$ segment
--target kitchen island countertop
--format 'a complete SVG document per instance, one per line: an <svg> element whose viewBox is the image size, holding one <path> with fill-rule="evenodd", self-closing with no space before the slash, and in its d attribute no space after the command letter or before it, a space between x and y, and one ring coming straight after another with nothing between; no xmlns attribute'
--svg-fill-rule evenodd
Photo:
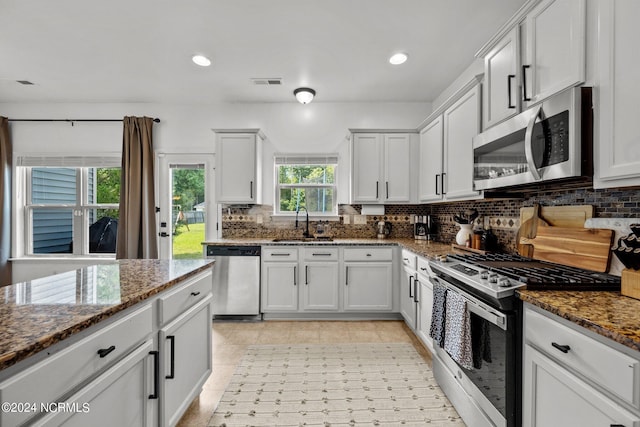
<svg viewBox="0 0 640 427"><path fill-rule="evenodd" d="M7 368L117 313L169 288L182 281L212 266L213 260L120 260L107 264L95 265L1 288L0 305L0 370Z"/></svg>
<svg viewBox="0 0 640 427"><path fill-rule="evenodd" d="M521 290L516 293L524 301L570 321L600 335L613 340L636 351L640 351L640 301L620 294L620 292L602 291L553 291L549 290L543 291Z"/></svg>

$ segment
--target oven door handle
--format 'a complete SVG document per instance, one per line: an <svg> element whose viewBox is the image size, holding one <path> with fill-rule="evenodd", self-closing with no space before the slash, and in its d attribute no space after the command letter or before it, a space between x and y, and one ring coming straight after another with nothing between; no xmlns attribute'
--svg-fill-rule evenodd
<svg viewBox="0 0 640 427"><path fill-rule="evenodd" d="M536 181L540 181L541 177L534 160L533 155L533 129L535 125L537 118L543 114L541 105L535 109L535 113L531 117L527 125L525 135L525 155L528 167L531 174L532 174Z"/></svg>

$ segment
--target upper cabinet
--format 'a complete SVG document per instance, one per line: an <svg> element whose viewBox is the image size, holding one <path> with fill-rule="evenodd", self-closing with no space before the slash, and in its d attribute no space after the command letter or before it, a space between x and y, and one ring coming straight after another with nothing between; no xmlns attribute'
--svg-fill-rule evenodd
<svg viewBox="0 0 640 427"><path fill-rule="evenodd" d="M522 65L523 98L526 106L539 102L564 89L575 86L585 81L586 19L585 0L544 0L528 13L525 21L526 33L526 50Z"/></svg>
<svg viewBox="0 0 640 427"><path fill-rule="evenodd" d="M518 113L523 109L541 101L563 90L585 82L586 22L586 13L585 0L533 0L525 4L521 9L488 44L479 51L477 56L484 58L485 70L485 81L483 86L484 128L488 128Z"/></svg>
<svg viewBox="0 0 640 427"><path fill-rule="evenodd" d="M352 188L351 203L373 204L410 203L412 186L411 147L412 133L352 133Z"/></svg>
<svg viewBox="0 0 640 427"><path fill-rule="evenodd" d="M262 144L265 136L255 128L250 130L214 130L217 136L216 145L216 202L232 204L239 203L260 204L262 200Z"/></svg>
<svg viewBox="0 0 640 427"><path fill-rule="evenodd" d="M519 72L520 66L519 47L520 41L519 28L515 27L506 35L484 57L485 70L483 114L484 129L492 126L518 113L521 105Z"/></svg>
<svg viewBox="0 0 640 427"><path fill-rule="evenodd" d="M596 134L594 152L594 187L599 188L629 186L640 186L640 135L636 121L638 120L638 101L640 94L640 86L637 82L637 71L640 66L640 53L636 45L640 37L640 29L637 23L637 18L640 14L640 3L636 0L599 1L599 24L597 62L598 71L599 103L595 107Z"/></svg>
<svg viewBox="0 0 640 427"><path fill-rule="evenodd" d="M443 150L443 118L440 114L422 130L420 134L420 145L419 189L419 202L423 203L439 201L443 198L441 190L442 184Z"/></svg>

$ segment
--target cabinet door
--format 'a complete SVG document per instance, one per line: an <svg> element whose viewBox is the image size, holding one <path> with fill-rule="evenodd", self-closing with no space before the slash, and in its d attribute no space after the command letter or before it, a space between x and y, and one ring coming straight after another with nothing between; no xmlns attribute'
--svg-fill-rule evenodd
<svg viewBox="0 0 640 427"><path fill-rule="evenodd" d="M150 353L153 348L153 341L147 341L116 364L69 398L63 403L74 410L59 411L54 410L37 422L34 426L58 426L73 427L96 426L94 427L129 426L150 427L156 425L154 414L158 400L149 396L157 392L158 384L154 384L153 372L155 359Z"/></svg>
<svg viewBox="0 0 640 427"><path fill-rule="evenodd" d="M217 203L256 203L257 194L256 167L256 134L222 134L218 137L216 150L217 178L217 190L216 199Z"/></svg>
<svg viewBox="0 0 640 427"><path fill-rule="evenodd" d="M446 200L479 198L480 193L473 190L473 143L472 138L478 134L481 128L480 115L480 84L476 86L464 95L460 99L444 112L444 136L445 158L444 196Z"/></svg>
<svg viewBox="0 0 640 427"><path fill-rule="evenodd" d="M483 116L484 130L514 115L519 111L520 97L518 75L517 71L519 67L519 29L516 25L485 57L485 72L483 90Z"/></svg>
<svg viewBox="0 0 640 427"><path fill-rule="evenodd" d="M339 284L338 274L339 276L338 262L328 262L324 263L318 262L304 264L304 277L301 285L302 299L302 310L329 310L333 311L338 310L339 306L338 289Z"/></svg>
<svg viewBox="0 0 640 427"><path fill-rule="evenodd" d="M430 350L433 348L432 339L430 336L430 332L433 304L433 286L425 276L419 275L418 278L418 291L419 289L418 306L417 333L420 338Z"/></svg>
<svg viewBox="0 0 640 427"><path fill-rule="evenodd" d="M640 419L616 404L531 346L525 344L523 373L524 377L523 392L523 427L569 426L594 427L618 425L639 427Z"/></svg>
<svg viewBox="0 0 640 427"><path fill-rule="evenodd" d="M409 134L387 134L383 136L384 140L384 155L383 159L384 167L384 186L381 190L384 201L388 203L395 203L400 202L409 203L411 196L410 190L411 184L410 166L411 160L411 139Z"/></svg>
<svg viewBox="0 0 640 427"><path fill-rule="evenodd" d="M345 263L344 311L387 311L392 309L393 305L393 265L389 262L363 262L359 263Z"/></svg>
<svg viewBox="0 0 640 427"><path fill-rule="evenodd" d="M526 22L527 43L525 64L523 79L524 97L526 106L536 103L562 90L583 83L585 78L586 23L585 0L544 0L527 15Z"/></svg>
<svg viewBox="0 0 640 427"><path fill-rule="evenodd" d="M402 279L400 283L400 307L401 313L406 323L412 330L416 330L417 306L415 292L417 287L415 283L415 271L411 269L403 268Z"/></svg>
<svg viewBox="0 0 640 427"><path fill-rule="evenodd" d="M297 263L285 262L264 262L262 268L261 294L262 310L265 313L271 312L294 311L298 311L298 278Z"/></svg>
<svg viewBox="0 0 640 427"><path fill-rule="evenodd" d="M161 426L175 426L194 398L200 394L203 385L209 377L212 367L211 320L211 293L205 299L195 305L159 331L160 364L161 362L160 376L163 380L161 389L160 402Z"/></svg>
<svg viewBox="0 0 640 427"><path fill-rule="evenodd" d="M421 131L420 138L420 145L419 149L420 155L419 180L419 198L420 202L428 202L442 200L442 182L443 152L443 119L440 115Z"/></svg>
<svg viewBox="0 0 640 427"><path fill-rule="evenodd" d="M637 127L638 113L638 99L640 99L640 86L637 82L638 68L640 64L640 52L637 47L637 42L640 38L640 28L637 17L640 16L640 2L633 0L617 0L599 3L600 27L598 34L598 49L597 56L598 64L600 103L595 105L595 118L599 125L599 134L596 138L595 155L595 172L594 187L598 188L640 185L640 134Z"/></svg>
<svg viewBox="0 0 640 427"><path fill-rule="evenodd" d="M353 203L377 203L381 201L382 191L381 185L382 153L382 139L380 134L354 134L353 139L353 144L352 193L352 199Z"/></svg>

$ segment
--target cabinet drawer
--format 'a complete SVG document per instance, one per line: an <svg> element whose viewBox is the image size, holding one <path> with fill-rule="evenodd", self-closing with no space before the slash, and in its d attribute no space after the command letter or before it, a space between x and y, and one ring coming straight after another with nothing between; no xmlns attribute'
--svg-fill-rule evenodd
<svg viewBox="0 0 640 427"><path fill-rule="evenodd" d="M303 257L305 261L337 261L339 251L337 247L333 248L313 247L305 247L303 250Z"/></svg>
<svg viewBox="0 0 640 427"><path fill-rule="evenodd" d="M267 247L262 249L261 256L263 261L297 261L298 257L298 251L297 247Z"/></svg>
<svg viewBox="0 0 640 427"><path fill-rule="evenodd" d="M525 339L527 343L536 347L568 368L577 372L592 382L602 387L624 401L639 408L639 398L636 386L640 381L640 361L639 361L558 322L528 308L525 312Z"/></svg>
<svg viewBox="0 0 640 427"><path fill-rule="evenodd" d="M187 283L177 289L168 291L168 293L158 299L158 320L160 325L167 323L212 292L212 275L210 272L205 275L190 279Z"/></svg>
<svg viewBox="0 0 640 427"><path fill-rule="evenodd" d="M393 248L389 247L390 248L348 248L344 249L344 261L393 261Z"/></svg>
<svg viewBox="0 0 640 427"><path fill-rule="evenodd" d="M429 265L429 263L427 259L421 257L417 257L417 269L418 273L424 275L428 277L430 276L434 276L434 275Z"/></svg>
<svg viewBox="0 0 640 427"><path fill-rule="evenodd" d="M405 249L403 249L401 254L402 260L403 265L410 268L415 270L417 267L417 255L414 253Z"/></svg>
<svg viewBox="0 0 640 427"><path fill-rule="evenodd" d="M131 348L140 343L152 333L152 305L147 305L106 326L89 336L73 344L50 357L24 370L0 384L0 402L39 402L55 402L62 396L104 369L113 362L128 353ZM14 413L0 412L0 425L7 427L21 424L35 414L26 412ZM103 357L98 354L99 349L114 349Z"/></svg>

